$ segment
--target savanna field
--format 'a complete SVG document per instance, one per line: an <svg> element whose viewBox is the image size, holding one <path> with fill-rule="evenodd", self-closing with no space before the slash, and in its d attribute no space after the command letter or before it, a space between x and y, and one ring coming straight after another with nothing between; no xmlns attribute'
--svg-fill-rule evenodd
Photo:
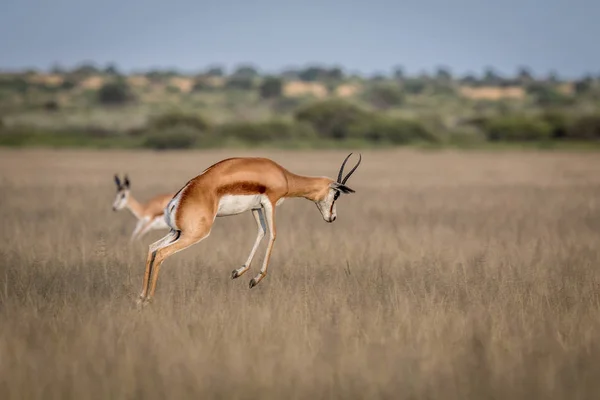
<svg viewBox="0 0 600 400"><path fill-rule="evenodd" d="M348 183L357 193L339 198L335 223L325 223L315 205L304 199L287 200L276 212L277 237L267 277L253 290L247 284L260 268L267 241L263 241L250 272L233 281L230 272L244 263L256 238L256 226L251 213L218 219L208 239L165 260L153 304L140 310L134 305L141 288L148 245L167 233L155 230L136 244L128 241L136 221L128 211L112 212L115 173L129 173L133 196L142 201L157 193L175 191L214 162L231 156L252 155L270 157L297 174L335 176L347 151L200 151L178 152L53 150L0 150L0 399L162 399L166 398L275 399L357 398L418 399L594 399L600 392L600 158L597 153L513 151L428 151L406 150L362 151L363 162Z"/></svg>

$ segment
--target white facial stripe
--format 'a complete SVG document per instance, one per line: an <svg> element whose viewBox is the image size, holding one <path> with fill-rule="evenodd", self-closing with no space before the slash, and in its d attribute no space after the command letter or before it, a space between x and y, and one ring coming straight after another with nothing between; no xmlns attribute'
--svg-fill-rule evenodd
<svg viewBox="0 0 600 400"><path fill-rule="evenodd" d="M115 199L113 203L113 208L116 210L120 210L126 207L129 194L129 190L121 190L117 192Z"/></svg>
<svg viewBox="0 0 600 400"><path fill-rule="evenodd" d="M326 197L322 200L316 202L318 208L321 213L324 220L328 222L332 222L332 221L336 216L336 206L334 196L335 198L336 190L330 189Z"/></svg>

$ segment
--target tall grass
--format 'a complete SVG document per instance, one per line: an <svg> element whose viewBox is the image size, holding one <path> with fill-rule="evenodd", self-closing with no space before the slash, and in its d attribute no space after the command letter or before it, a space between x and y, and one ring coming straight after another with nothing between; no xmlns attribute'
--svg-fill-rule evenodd
<svg viewBox="0 0 600 400"><path fill-rule="evenodd" d="M334 176L346 152L333 151L171 152L0 150L0 397L4 399L127 398L280 398L580 399L595 398L600 389L600 160L592 154L371 151L364 152L362 165L348 183L358 192L339 200L337 222L327 225L313 205L304 200L287 200L277 211L278 235L268 276L251 291L247 284L253 273L231 281L229 272L243 263L253 243L256 229L250 214L218 219L208 239L168 259L162 269L154 303L140 312L132 304L140 290L147 245L165 232L155 232L132 247L126 242L134 224L132 215L111 212L114 172L129 172L133 194L143 200L160 191L175 190L216 160L235 155L268 155L296 173ZM257 269L265 248L262 244L252 269Z"/></svg>

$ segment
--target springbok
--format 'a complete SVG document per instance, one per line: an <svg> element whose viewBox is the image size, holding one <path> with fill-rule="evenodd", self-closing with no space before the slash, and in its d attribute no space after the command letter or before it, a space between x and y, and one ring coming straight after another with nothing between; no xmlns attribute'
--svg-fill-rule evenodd
<svg viewBox="0 0 600 400"><path fill-rule="evenodd" d="M143 305L153 298L160 268L166 258L208 237L216 217L231 216L251 210L259 230L256 239L245 264L231 273L232 279L238 278L249 269L257 249L267 230L271 233L260 273L249 281L250 288L256 286L266 275L270 257L276 237L275 216L275 208L287 198L301 197L314 202L325 221L330 223L336 220L336 201L341 194L355 193L345 184L360 164L362 156L346 176L342 178L344 167L352 152L343 161L336 180L325 177L311 177L294 174L272 160L264 158L231 158L223 160L209 167L182 187L169 203L165 211L165 221L171 229L166 236L149 246L142 291L137 303Z"/></svg>
<svg viewBox="0 0 600 400"><path fill-rule="evenodd" d="M130 186L130 182L126 174L122 182L115 173L114 179L118 190L112 207L113 211L117 211L127 207L138 221L130 239L132 241L139 239L153 229L169 229L164 217L164 210L168 203L173 198L173 194L161 194L152 198L147 202L143 204L139 202L131 195Z"/></svg>

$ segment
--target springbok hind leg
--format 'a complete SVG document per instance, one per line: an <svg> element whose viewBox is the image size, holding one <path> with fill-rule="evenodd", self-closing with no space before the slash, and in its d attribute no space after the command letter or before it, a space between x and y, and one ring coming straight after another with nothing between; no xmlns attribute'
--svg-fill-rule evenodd
<svg viewBox="0 0 600 400"><path fill-rule="evenodd" d="M202 240L208 236L210 231L208 229L191 234L180 230L173 235L171 233L161 240L150 247L147 261L146 272L144 279L144 287L137 304L141 304L150 302L154 295L160 269L162 264L166 258Z"/></svg>
<svg viewBox="0 0 600 400"><path fill-rule="evenodd" d="M150 245L147 258L142 290L142 291L139 297L138 304L144 301L147 295L150 279L152 272L152 267L154 263L157 250L174 242L179 239L180 232L173 230L171 230L166 236L155 242Z"/></svg>

